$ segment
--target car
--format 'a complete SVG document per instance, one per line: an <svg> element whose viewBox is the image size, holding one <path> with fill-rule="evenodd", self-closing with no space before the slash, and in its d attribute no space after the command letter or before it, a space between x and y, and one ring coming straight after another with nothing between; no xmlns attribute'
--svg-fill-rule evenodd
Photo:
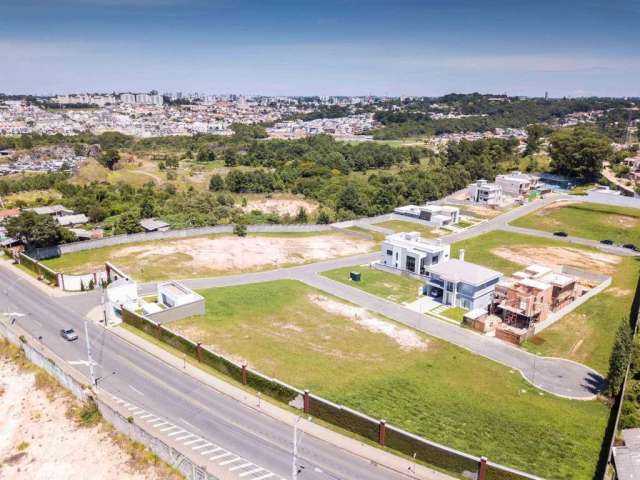
<svg viewBox="0 0 640 480"><path fill-rule="evenodd" d="M600 243L606 245L612 245L615 243L612 240L608 239L603 239L605 240L600 240Z"/></svg>
<svg viewBox="0 0 640 480"><path fill-rule="evenodd" d="M624 243L623 248L629 249L635 251L640 251L640 249L634 244L625 244Z"/></svg>
<svg viewBox="0 0 640 480"><path fill-rule="evenodd" d="M70 328L65 328L67 329L61 329L60 331L60 335L65 339L68 341L74 341L78 339L78 336L74 329Z"/></svg>
<svg viewBox="0 0 640 480"><path fill-rule="evenodd" d="M562 231L555 231L557 232L553 232L554 237L555 236L562 237L566 237L569 235L566 232Z"/></svg>
<svg viewBox="0 0 640 480"><path fill-rule="evenodd" d="M440 297L442 295L442 291L434 288L430 291L430 295L431 297L436 298Z"/></svg>

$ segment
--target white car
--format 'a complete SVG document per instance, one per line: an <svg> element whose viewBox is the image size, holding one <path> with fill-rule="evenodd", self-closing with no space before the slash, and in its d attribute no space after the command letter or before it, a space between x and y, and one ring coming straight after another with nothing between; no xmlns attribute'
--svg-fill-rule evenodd
<svg viewBox="0 0 640 480"><path fill-rule="evenodd" d="M74 329L69 328L67 329L61 329L60 332L61 336L68 341L74 341L78 339L78 336Z"/></svg>

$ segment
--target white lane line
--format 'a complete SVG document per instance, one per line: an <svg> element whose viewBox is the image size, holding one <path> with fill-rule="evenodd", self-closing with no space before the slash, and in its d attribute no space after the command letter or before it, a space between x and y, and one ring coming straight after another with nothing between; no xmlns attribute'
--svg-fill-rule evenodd
<svg viewBox="0 0 640 480"><path fill-rule="evenodd" d="M229 471L233 471L243 469L249 466L253 465L253 463L251 462L246 462L246 463L229 468Z"/></svg>
<svg viewBox="0 0 640 480"><path fill-rule="evenodd" d="M131 405L127 407L127 409L128 411L139 410L139 407L138 407L134 405Z"/></svg>
<svg viewBox="0 0 640 480"><path fill-rule="evenodd" d="M181 421L187 425L195 429L197 428L192 424L186 420L182 418L180 418Z"/></svg>
<svg viewBox="0 0 640 480"><path fill-rule="evenodd" d="M204 441L203 439L198 437L199 438L194 439L184 443L185 446L193 445L193 444Z"/></svg>
<svg viewBox="0 0 640 480"><path fill-rule="evenodd" d="M161 420L160 419L159 423L152 423L152 426L155 428L161 427L162 426L169 425L169 422L168 422Z"/></svg>
<svg viewBox="0 0 640 480"><path fill-rule="evenodd" d="M215 460L231 455L235 455L230 452L226 452L212 457L210 457L210 460Z"/></svg>
<svg viewBox="0 0 640 480"><path fill-rule="evenodd" d="M143 415L139 418L144 419L154 416L153 415L149 413L150 414Z"/></svg>
<svg viewBox="0 0 640 480"><path fill-rule="evenodd" d="M175 435L180 434L185 432L185 430L181 429L180 430L173 432L167 435L170 437Z"/></svg>
<svg viewBox="0 0 640 480"><path fill-rule="evenodd" d="M180 437L176 437L177 442L178 441L182 441L186 439L195 437L195 435L188 433L185 435Z"/></svg>
<svg viewBox="0 0 640 480"><path fill-rule="evenodd" d="M208 447L212 445L210 442L206 442L205 440L205 443L201 445L199 445L192 447L192 450L196 451L206 447Z"/></svg>
<svg viewBox="0 0 640 480"><path fill-rule="evenodd" d="M173 429L180 428L173 425L169 425L171 426L160 429L161 432L165 432Z"/></svg>
<svg viewBox="0 0 640 480"><path fill-rule="evenodd" d="M263 475L262 476L253 478L253 480L263 480L274 476L274 474L272 473L268 473Z"/></svg>
<svg viewBox="0 0 640 480"><path fill-rule="evenodd" d="M240 461L244 461L245 460L241 457L237 457L229 460L225 460L221 462L218 463L218 465L223 466Z"/></svg>
<svg viewBox="0 0 640 480"><path fill-rule="evenodd" d="M239 474L239 477L242 477L256 473L261 471L264 470L262 467L258 467L258 468L248 471L244 472Z"/></svg>
<svg viewBox="0 0 640 480"><path fill-rule="evenodd" d="M147 421L146 419L147 423L151 423L155 422L159 420L159 418L155 416L152 416L152 418L149 418Z"/></svg>
<svg viewBox="0 0 640 480"><path fill-rule="evenodd" d="M222 450L222 448L220 447L216 447L211 449L210 449L200 452L201 455L205 455L216 452Z"/></svg>
<svg viewBox="0 0 640 480"><path fill-rule="evenodd" d="M137 389L131 385L129 385L132 390L139 394L139 395L144 396L144 393Z"/></svg>
<svg viewBox="0 0 640 480"><path fill-rule="evenodd" d="M129 411L135 415L139 415L146 412L144 410L140 408L136 408Z"/></svg>

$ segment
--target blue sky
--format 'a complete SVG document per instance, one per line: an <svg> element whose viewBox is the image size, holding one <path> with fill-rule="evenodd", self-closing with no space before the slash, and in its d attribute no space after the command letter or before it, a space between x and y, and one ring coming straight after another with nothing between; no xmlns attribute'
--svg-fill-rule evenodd
<svg viewBox="0 0 640 480"><path fill-rule="evenodd" d="M83 91L168 91L288 95L437 95L452 92L482 92L561 96L640 96L640 0L527 0L272 0L0 0L0 93L45 93Z"/></svg>

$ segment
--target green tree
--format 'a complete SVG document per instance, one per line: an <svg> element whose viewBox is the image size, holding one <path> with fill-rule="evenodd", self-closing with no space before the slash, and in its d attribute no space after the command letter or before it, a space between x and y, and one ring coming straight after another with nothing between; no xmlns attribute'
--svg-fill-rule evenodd
<svg viewBox="0 0 640 480"><path fill-rule="evenodd" d="M120 155L117 149L110 148L104 151L98 158L98 162L109 169L113 170L120 159Z"/></svg>
<svg viewBox="0 0 640 480"><path fill-rule="evenodd" d="M307 223L308 221L308 215L306 210L304 207L300 207L296 215L295 219L295 223Z"/></svg>
<svg viewBox="0 0 640 480"><path fill-rule="evenodd" d="M209 191L215 192L224 190L225 184L224 180L221 175L217 174L215 174L211 176L209 184Z"/></svg>
<svg viewBox="0 0 640 480"><path fill-rule="evenodd" d="M524 153L525 156L531 155L535 154L539 150L541 143L542 136L544 135L544 127L539 124L535 124L527 127L527 134L526 147Z"/></svg>
<svg viewBox="0 0 640 480"><path fill-rule="evenodd" d="M238 155L236 151L232 149L226 149L223 156L225 166L230 167L236 166L238 163Z"/></svg>
<svg viewBox="0 0 640 480"><path fill-rule="evenodd" d="M233 232L234 234L241 237L245 237L247 234L247 226L242 223L237 223L234 225Z"/></svg>
<svg viewBox="0 0 640 480"><path fill-rule="evenodd" d="M108 215L106 209L99 205L91 205L87 211L87 215L91 222L96 223L103 221Z"/></svg>
<svg viewBox="0 0 640 480"><path fill-rule="evenodd" d="M134 212L129 211L122 214L118 219L114 225L114 234L127 234L136 233L142 231L142 228L139 224L140 217Z"/></svg>
<svg viewBox="0 0 640 480"><path fill-rule="evenodd" d="M361 194L354 184L349 183L343 189L338 196L336 203L336 208L339 210L347 210L357 214L362 214L366 213L366 209Z"/></svg>
<svg viewBox="0 0 640 480"><path fill-rule="evenodd" d="M172 156L170 157L169 157L165 160L165 164L166 168L173 169L177 169L179 166L179 162L177 158Z"/></svg>
<svg viewBox="0 0 640 480"><path fill-rule="evenodd" d="M7 220L6 225L7 234L12 237L20 240L27 245L28 248L39 248L53 246L65 241L73 240L74 236L71 232L59 226L52 216L44 215L39 215L31 211L24 211L17 217L11 218Z"/></svg>
<svg viewBox="0 0 640 480"><path fill-rule="evenodd" d="M215 161L216 157L215 152L211 147L207 146L200 148L197 154L196 159L197 162L211 162Z"/></svg>
<svg viewBox="0 0 640 480"><path fill-rule="evenodd" d="M143 200L140 207L140 214L141 218L152 218L155 214L155 206L151 197L147 195Z"/></svg>
<svg viewBox="0 0 640 480"><path fill-rule="evenodd" d="M319 224L327 224L331 223L331 218L328 213L324 210L321 210L318 215L316 223Z"/></svg>
<svg viewBox="0 0 640 480"><path fill-rule="evenodd" d="M551 167L556 173L584 179L597 179L600 175L603 162L612 157L613 151L608 138L598 133L592 128L585 126L579 126L571 129L561 129L553 133L550 138L550 145Z"/></svg>
<svg viewBox="0 0 640 480"><path fill-rule="evenodd" d="M613 350L610 357L609 371L607 377L607 385L605 391L609 396L614 397L619 393L624 381L627 369L631 359L633 338L631 327L625 319L621 324L617 332Z"/></svg>

